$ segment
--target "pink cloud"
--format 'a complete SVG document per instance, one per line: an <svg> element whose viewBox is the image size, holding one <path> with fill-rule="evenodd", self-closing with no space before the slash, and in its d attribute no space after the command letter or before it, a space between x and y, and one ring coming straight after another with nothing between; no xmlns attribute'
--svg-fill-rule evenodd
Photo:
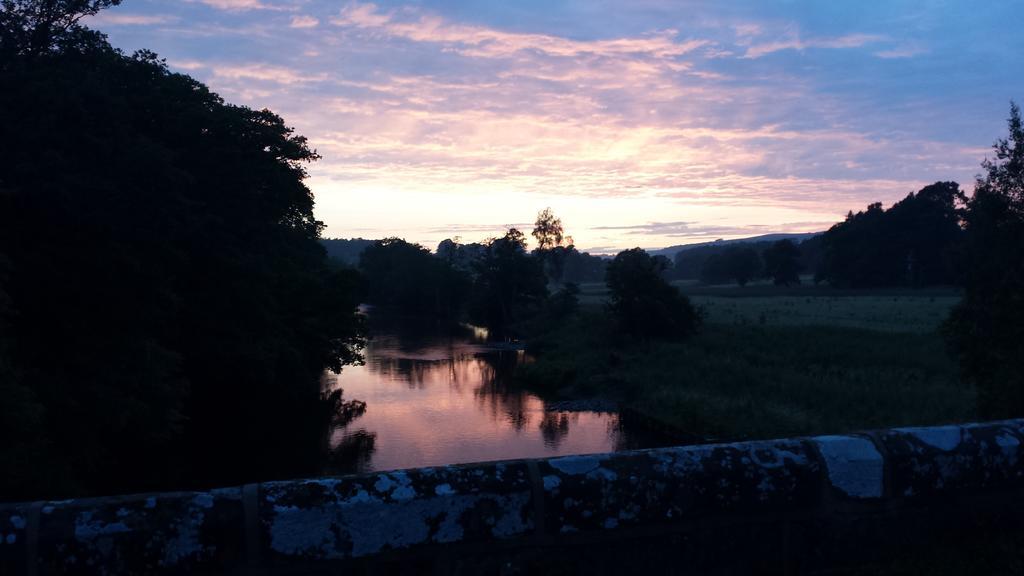
<svg viewBox="0 0 1024 576"><path fill-rule="evenodd" d="M290 25L291 28L311 28L315 27L319 24L319 20L314 17L306 15L297 15L292 17Z"/></svg>
<svg viewBox="0 0 1024 576"><path fill-rule="evenodd" d="M820 38L802 39L798 36L794 35L786 39L763 43L750 45L743 57L748 58L758 58L771 53L786 50L796 50L800 51L811 48L821 48L834 49L855 48L884 40L883 36L867 34L851 34L833 38Z"/></svg>
<svg viewBox="0 0 1024 576"><path fill-rule="evenodd" d="M168 15L153 15L131 14L108 12L101 12L101 13L88 18L86 23L91 26L117 25L120 26L140 26L155 25L172 23L179 20L178 16Z"/></svg>
<svg viewBox="0 0 1024 576"><path fill-rule="evenodd" d="M399 20L394 12L381 13L374 4L351 3L330 21L337 26L365 29L377 29L390 35L418 42L440 43L458 45L457 51L471 57L505 57L523 51L536 51L554 56L571 57L588 55L601 56L617 56L643 54L655 57L681 56L708 44L706 40L674 41L677 31L669 30L660 31L645 37L586 41L578 41L550 35L506 32L487 27L455 24L433 14L422 14L411 20Z"/></svg>
<svg viewBox="0 0 1024 576"><path fill-rule="evenodd" d="M255 80L265 82L271 82L284 85L299 84L324 81L328 77L326 73L309 74L288 68L261 64L244 64L242 65L216 65L212 66L214 76L221 79L240 80Z"/></svg>
<svg viewBox="0 0 1024 576"><path fill-rule="evenodd" d="M267 4L259 0L186 0L192 2L198 2L220 10L231 11L270 10L290 10L293 8L272 4Z"/></svg>

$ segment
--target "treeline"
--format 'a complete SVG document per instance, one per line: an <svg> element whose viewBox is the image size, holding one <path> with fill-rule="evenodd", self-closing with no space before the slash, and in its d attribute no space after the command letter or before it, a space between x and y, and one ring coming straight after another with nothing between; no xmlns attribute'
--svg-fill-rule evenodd
<svg viewBox="0 0 1024 576"><path fill-rule="evenodd" d="M959 273L964 252L966 212L966 197L956 182L937 182L907 196L886 210L878 202L857 213L850 212L844 221L836 224L822 234L798 243L787 239L770 242L743 242L695 247L677 253L670 276L675 279L696 279L707 284L735 283L743 285L757 278L768 278L781 285L800 283L800 274L813 275L814 282L844 288L911 287L961 284L965 278Z"/></svg>
<svg viewBox="0 0 1024 576"><path fill-rule="evenodd" d="M505 333L515 324L550 311L552 306L572 306L566 298L579 282L604 281L607 263L605 259L580 252L564 238L561 221L547 209L539 214L532 234L539 245L535 250L528 250L526 236L520 231L511 227L504 236L466 245L447 238L441 242L433 254L425 247L396 238L389 238L371 243L361 251L357 268L363 275L368 303L393 309L406 314L435 316L450 321L466 320ZM549 286L562 288L553 295L549 293Z"/></svg>
<svg viewBox="0 0 1024 576"><path fill-rule="evenodd" d="M110 45L103 35L77 24L80 18L117 3L113 0L17 0L0 4L0 300L0 492L1 500L223 485L318 472L328 420L357 414L359 408L321 390L322 371L359 362L364 332L357 310L359 278L352 271L330 267L318 239L323 224L315 219L304 166L318 155L274 113L228 104L195 79L171 72L155 54L144 50L128 56Z"/></svg>

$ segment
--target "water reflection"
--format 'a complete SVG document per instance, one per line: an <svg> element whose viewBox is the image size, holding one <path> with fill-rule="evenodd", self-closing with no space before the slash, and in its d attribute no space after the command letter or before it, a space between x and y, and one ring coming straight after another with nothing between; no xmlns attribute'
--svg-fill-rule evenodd
<svg viewBox="0 0 1024 576"><path fill-rule="evenodd" d="M635 433L614 411L549 410L540 397L516 388L510 381L516 365L530 358L510 345L487 343L485 331L443 329L437 325L370 314L373 337L366 351L366 366L348 368L328 386L343 389L345 398L366 401L366 414L344 426L336 427L330 437L327 473L343 473L481 461L609 451L663 443L648 435Z"/></svg>

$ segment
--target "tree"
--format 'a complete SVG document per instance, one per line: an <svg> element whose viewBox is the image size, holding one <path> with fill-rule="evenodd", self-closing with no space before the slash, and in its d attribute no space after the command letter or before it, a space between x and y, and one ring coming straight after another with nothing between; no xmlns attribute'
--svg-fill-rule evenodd
<svg viewBox="0 0 1024 576"><path fill-rule="evenodd" d="M954 260L963 237L959 204L964 200L956 182L936 182L901 200L887 210L879 203L870 204L865 211L847 214L846 220L831 227L822 237L824 252L817 278L841 287L916 286L953 283L956 279Z"/></svg>
<svg viewBox="0 0 1024 576"><path fill-rule="evenodd" d="M968 203L965 218L964 297L952 312L944 328L952 348L958 357L964 379L978 388L980 409L989 417L1020 416L1024 413L1024 271L1024 169L1024 129L1017 104L1011 104L1008 138L997 140L993 147L996 158L982 162L985 173L976 180L974 194Z"/></svg>
<svg viewBox="0 0 1024 576"><path fill-rule="evenodd" d="M687 297L683 295L663 278L665 260L653 258L641 248L634 248L619 253L607 267L606 280L611 299L609 309L621 333L646 340L652 338L679 339L692 334L699 325L699 316Z"/></svg>
<svg viewBox="0 0 1024 576"><path fill-rule="evenodd" d="M393 307L406 314L430 315L454 320L460 313L467 295L469 279L467 274L456 269L443 259L433 255L424 247L396 238L389 238L373 243L361 253L359 267L365 278L367 303Z"/></svg>
<svg viewBox="0 0 1024 576"><path fill-rule="evenodd" d="M724 250L711 254L703 263L700 276L702 282L709 284L734 281L741 286L745 286L750 280L756 277L761 267L760 258L756 251L753 247L745 245L727 246Z"/></svg>
<svg viewBox="0 0 1024 576"><path fill-rule="evenodd" d="M10 262L0 288L9 300L0 370L15 374L17 402L31 408L16 425L15 439L37 434L45 449L21 451L33 459L18 470L26 477L20 488L10 485L11 475L0 478L0 499L26 498L221 485L317 472L321 437L326 433L321 385L323 371L359 362L364 330L357 309L356 273L331 268L317 239L324 225L313 217L313 195L305 184L305 166L319 156L273 112L230 105L193 78L171 72L155 54L143 51L129 57L109 45L103 37L76 24L78 18L115 2L11 1L0 3L3 41L0 53L0 228L0 259Z"/></svg>
<svg viewBox="0 0 1024 576"><path fill-rule="evenodd" d="M504 237L490 241L480 259L476 261L475 279L470 307L471 318L498 332L508 329L513 323L526 317L540 306L547 294L546 280L542 263L527 253L524 234L512 227Z"/></svg>
<svg viewBox="0 0 1024 576"><path fill-rule="evenodd" d="M800 267L799 261L800 255L800 250L790 239L784 239L776 242L764 250L762 256L764 263L764 274L772 279L775 285L787 286L800 283L799 275Z"/></svg>
<svg viewBox="0 0 1024 576"><path fill-rule="evenodd" d="M44 52L54 49L62 44L66 45L94 35L77 23L84 17L94 15L106 8L119 5L122 0L0 0L0 58L7 60L15 56L36 56Z"/></svg>
<svg viewBox="0 0 1024 576"><path fill-rule="evenodd" d="M550 208L546 208L538 213L531 235L537 240L539 250L543 251L562 245L563 239L563 226L561 220L554 215Z"/></svg>
<svg viewBox="0 0 1024 576"><path fill-rule="evenodd" d="M538 213L532 235L538 241L538 246L534 251L534 255L542 262L545 272L550 280L557 283L563 280L567 260L572 256L568 253L574 250L571 238L567 240L570 246L562 246L565 240L563 226L561 220L554 215L550 208L546 208Z"/></svg>

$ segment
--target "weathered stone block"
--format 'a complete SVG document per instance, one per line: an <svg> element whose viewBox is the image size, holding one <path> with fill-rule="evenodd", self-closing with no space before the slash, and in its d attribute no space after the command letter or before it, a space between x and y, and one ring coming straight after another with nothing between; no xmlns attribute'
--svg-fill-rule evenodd
<svg viewBox="0 0 1024 576"><path fill-rule="evenodd" d="M26 536L30 511L30 505L15 505L0 512L0 574L13 574L25 571L25 567L28 556Z"/></svg>
<svg viewBox="0 0 1024 576"><path fill-rule="evenodd" d="M533 501L526 463L510 462L483 465L442 467L296 482L275 482L262 485L260 516L263 540L271 563L324 560L342 560L423 545L491 541L530 534L533 529L531 517Z"/></svg>
<svg viewBox="0 0 1024 576"><path fill-rule="evenodd" d="M1007 488L1024 486L1024 440L1021 420L959 426L955 425L925 428L900 428L880 432L878 436L889 455L892 496L922 498L968 489Z"/></svg>
<svg viewBox="0 0 1024 576"><path fill-rule="evenodd" d="M820 466L809 446L800 440L775 441L646 450L628 453L562 457L539 462L545 496L545 531L554 534L644 524L659 524L724 513L768 513L812 507L819 499Z"/></svg>
<svg viewBox="0 0 1024 576"><path fill-rule="evenodd" d="M243 536L243 514L239 489L225 489L206 492L75 500L47 503L42 507L40 515L37 568L39 574L202 574L223 573L235 568L244 559Z"/></svg>
<svg viewBox="0 0 1024 576"><path fill-rule="evenodd" d="M884 492L884 458L869 438L855 436L820 436L812 439L824 461L830 486L838 493L845 497L857 499L877 499L882 497Z"/></svg>

